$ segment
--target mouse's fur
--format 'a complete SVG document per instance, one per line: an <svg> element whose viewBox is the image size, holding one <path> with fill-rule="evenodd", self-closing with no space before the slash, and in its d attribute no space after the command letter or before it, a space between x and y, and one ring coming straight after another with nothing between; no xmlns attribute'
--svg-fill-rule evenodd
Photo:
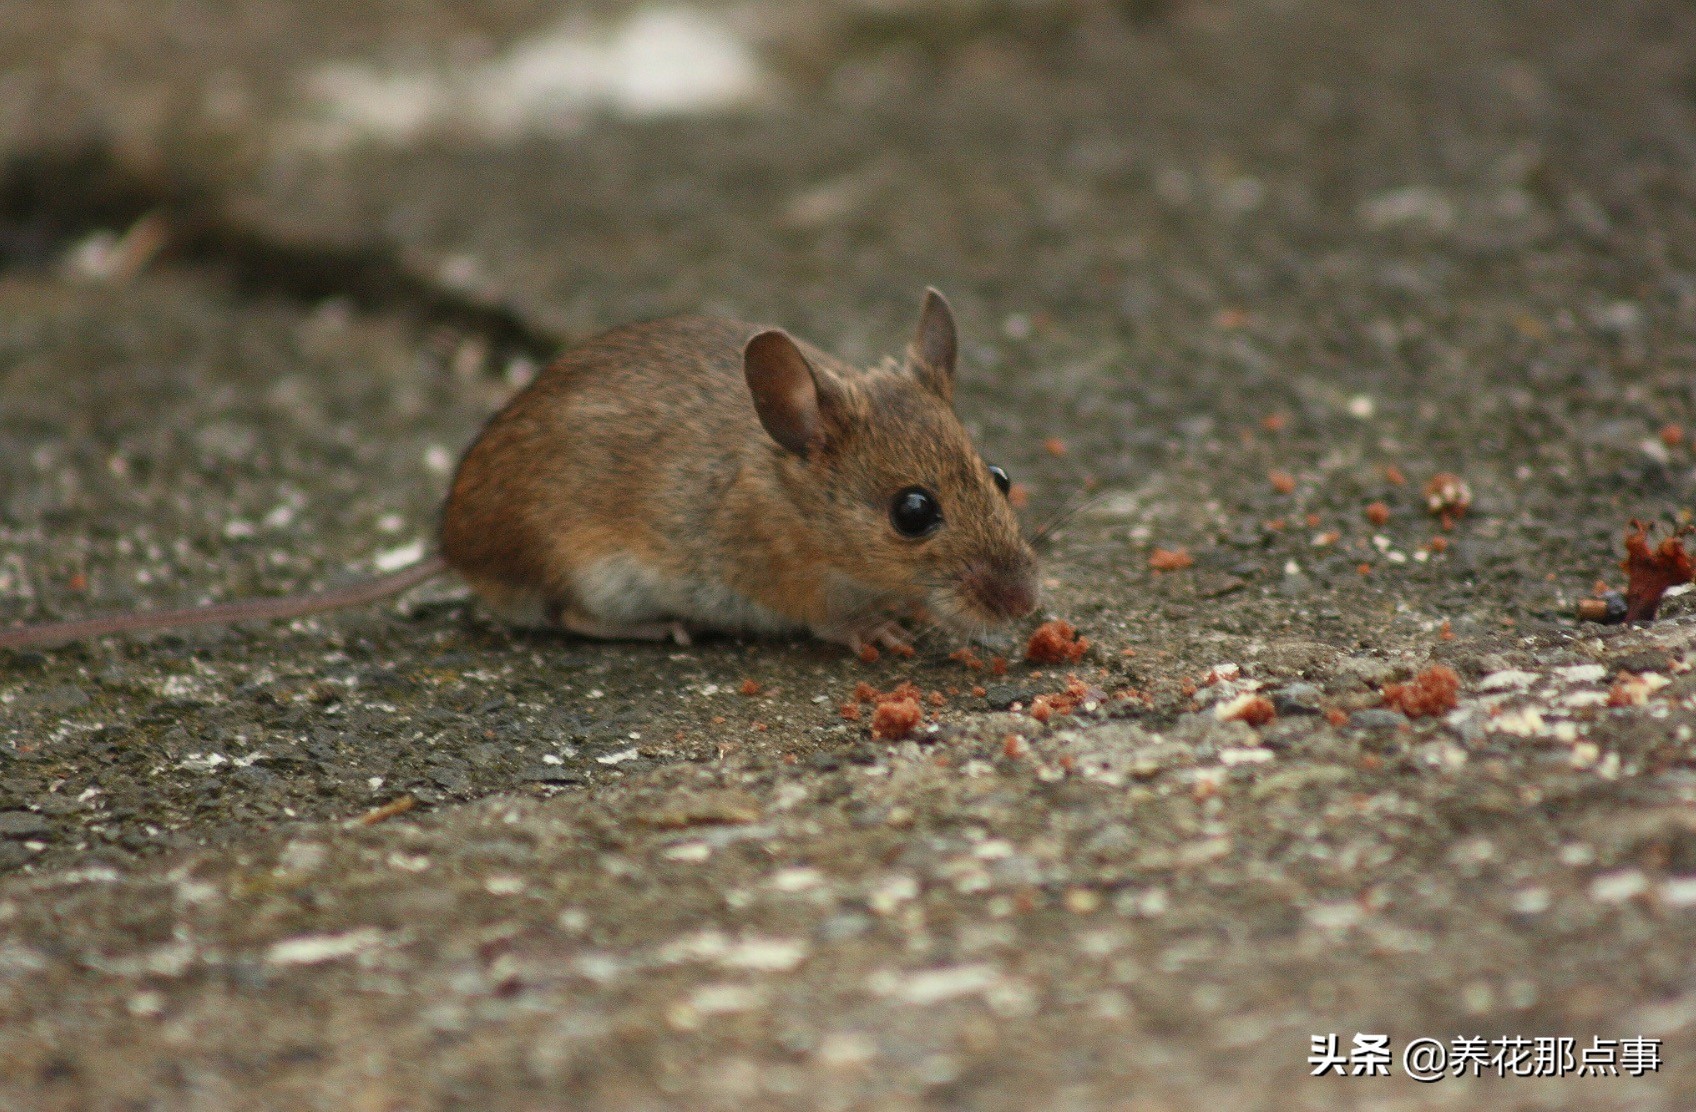
<svg viewBox="0 0 1696 1112"><path fill-rule="evenodd" d="M901 639L890 619L920 611L965 632L1025 615L1036 606L1035 559L1009 506L952 410L956 330L947 303L931 290L906 361L859 371L780 331L707 317L680 317L617 328L565 354L493 417L463 458L443 512L442 554L493 611L520 624L555 625L594 636L683 637L688 628L760 633L799 630L852 645ZM930 489L943 506L944 525L924 540L902 537L890 522L894 495L912 485Z"/></svg>

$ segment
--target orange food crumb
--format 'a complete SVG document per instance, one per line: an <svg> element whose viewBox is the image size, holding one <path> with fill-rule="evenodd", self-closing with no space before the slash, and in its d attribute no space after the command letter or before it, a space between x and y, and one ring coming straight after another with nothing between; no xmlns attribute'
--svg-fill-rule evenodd
<svg viewBox="0 0 1696 1112"><path fill-rule="evenodd" d="M1194 560L1185 548L1168 549L1155 547L1148 560L1150 568L1157 572L1181 570L1193 566Z"/></svg>
<svg viewBox="0 0 1696 1112"><path fill-rule="evenodd" d="M86 576L83 572L78 572L73 574L68 578L66 586L70 591L77 592L81 592L86 590L88 586L88 581Z"/></svg>
<svg viewBox="0 0 1696 1112"><path fill-rule="evenodd" d="M839 713L841 718L847 721L859 721L862 713L859 704L853 701L849 701L842 704L839 709Z"/></svg>
<svg viewBox="0 0 1696 1112"><path fill-rule="evenodd" d="M880 696L879 702L891 699L901 699L908 698L919 700L923 694L916 684L909 680L906 680L897 685L888 695Z"/></svg>
<svg viewBox="0 0 1696 1112"><path fill-rule="evenodd" d="M1314 545L1320 547L1328 546L1336 543L1340 539L1341 535L1338 531L1327 531L1316 536L1313 541Z"/></svg>
<svg viewBox="0 0 1696 1112"><path fill-rule="evenodd" d="M1287 524L1285 519L1281 518L1276 518L1265 521L1263 524L1265 529L1270 532L1276 533L1281 532L1285 529Z"/></svg>
<svg viewBox="0 0 1696 1112"><path fill-rule="evenodd" d="M1028 507L1029 499L1029 490L1023 483L1013 483L1010 487L1007 496L1010 505L1016 510L1022 510Z"/></svg>
<svg viewBox="0 0 1696 1112"><path fill-rule="evenodd" d="M1026 747L1021 739L1016 735L1009 734L1004 739L1002 748L1003 756L1009 759L1018 759L1024 755Z"/></svg>
<svg viewBox="0 0 1696 1112"><path fill-rule="evenodd" d="M948 655L950 660L961 664L972 670L981 670L984 666L983 662L971 648L962 648Z"/></svg>
<svg viewBox="0 0 1696 1112"><path fill-rule="evenodd" d="M1428 543L1429 549L1434 552L1439 553L1445 552L1449 546L1449 542L1447 538L1439 535L1433 537Z"/></svg>
<svg viewBox="0 0 1696 1112"><path fill-rule="evenodd" d="M727 722L727 718L722 715L716 715L711 718L711 723L715 725L722 725Z"/></svg>
<svg viewBox="0 0 1696 1112"><path fill-rule="evenodd" d="M1319 514L1314 512L1309 512L1306 516L1304 520L1307 527L1311 528L1315 528L1319 526L1322 520Z"/></svg>
<svg viewBox="0 0 1696 1112"><path fill-rule="evenodd" d="M1387 523L1391 515L1389 507L1381 501L1370 503L1366 508L1365 514L1370 523L1380 527Z"/></svg>
<svg viewBox="0 0 1696 1112"><path fill-rule="evenodd" d="M878 703L872 718L871 727L873 736L884 740L898 740L909 736L923 720L923 713L917 700L910 697L890 699Z"/></svg>
<svg viewBox="0 0 1696 1112"><path fill-rule="evenodd" d="M1051 455L1057 457L1063 457L1067 452L1067 446L1063 440L1057 437L1050 437L1044 441L1043 447L1046 452Z"/></svg>
<svg viewBox="0 0 1696 1112"><path fill-rule="evenodd" d="M1455 638L1450 621L1446 618L1441 624L1439 631L1439 640L1450 641Z"/></svg>
<svg viewBox="0 0 1696 1112"><path fill-rule="evenodd" d="M1192 680L1186 677L1180 681L1180 692L1186 698L1194 695L1198 688L1196 683Z"/></svg>
<svg viewBox="0 0 1696 1112"><path fill-rule="evenodd" d="M1626 621L1649 621L1655 619L1664 592L1672 586L1691 582L1696 576L1696 566L1681 539L1683 532L1664 538L1655 550L1649 548L1648 539L1652 526L1633 520L1625 540L1626 558L1621 565L1628 575Z"/></svg>
<svg viewBox="0 0 1696 1112"><path fill-rule="evenodd" d="M1443 665L1435 665L1422 672L1410 683L1386 685L1383 690L1383 705L1400 711L1411 718L1438 716L1457 707L1460 682L1458 674L1452 669Z"/></svg>
<svg viewBox="0 0 1696 1112"><path fill-rule="evenodd" d="M992 675L999 676L1003 676L1007 674L1008 670L1008 663L1004 657L998 656L992 656L990 663L990 671Z"/></svg>
<svg viewBox="0 0 1696 1112"><path fill-rule="evenodd" d="M1678 447L1684 441L1684 431L1678 424L1667 424L1659 432L1659 437L1664 445L1669 449Z"/></svg>
<svg viewBox="0 0 1696 1112"><path fill-rule="evenodd" d="M1029 711L1030 716L1037 721L1045 724L1049 722L1054 712L1046 696L1038 696L1033 701Z"/></svg>
<svg viewBox="0 0 1696 1112"><path fill-rule="evenodd" d="M1137 651L1133 648L1128 647L1121 650L1119 654L1123 657L1130 658L1137 656Z"/></svg>
<svg viewBox="0 0 1696 1112"><path fill-rule="evenodd" d="M942 707L947 704L947 700L941 691L932 691L928 697L928 702L934 707Z"/></svg>
<svg viewBox="0 0 1696 1112"><path fill-rule="evenodd" d="M750 678L744 680L739 689L741 694L745 696L757 696L761 691L761 684Z"/></svg>
<svg viewBox="0 0 1696 1112"><path fill-rule="evenodd" d="M1280 470L1273 470L1268 473L1268 480L1271 486L1280 494L1288 495L1295 491L1297 484L1295 478L1287 472Z"/></svg>
<svg viewBox="0 0 1696 1112"><path fill-rule="evenodd" d="M896 655L904 659L912 658L915 654L916 650L910 644L903 642L898 642L890 647L892 652Z"/></svg>
<svg viewBox="0 0 1696 1112"><path fill-rule="evenodd" d="M1089 648L1090 642L1086 639L1078 637L1075 629L1067 622L1058 619L1043 624L1032 633L1025 650L1026 659L1036 663L1064 663L1078 661Z"/></svg>
<svg viewBox="0 0 1696 1112"><path fill-rule="evenodd" d="M1262 426L1266 431L1275 433L1283 430L1288 425L1288 417L1281 413L1272 413L1263 417L1261 421Z"/></svg>
<svg viewBox="0 0 1696 1112"><path fill-rule="evenodd" d="M1221 329L1232 330L1239 329L1247 323L1248 315L1244 310L1230 307L1218 309L1214 316L1214 324Z"/></svg>
<svg viewBox="0 0 1696 1112"><path fill-rule="evenodd" d="M1276 717L1276 710L1272 702L1264 697L1256 696L1243 705L1232 717L1256 728L1263 726Z"/></svg>
<svg viewBox="0 0 1696 1112"><path fill-rule="evenodd" d="M763 732L767 731L769 727L766 723L757 721L752 724L753 731L759 732Z"/></svg>
<svg viewBox="0 0 1696 1112"><path fill-rule="evenodd" d="M1385 467L1384 471L1385 479L1391 484L1397 486L1405 485L1406 478L1402 471L1394 464L1390 464Z"/></svg>
<svg viewBox="0 0 1696 1112"><path fill-rule="evenodd" d="M971 689L971 693L973 696L981 698L987 695L987 689L979 685L974 685Z"/></svg>
<svg viewBox="0 0 1696 1112"><path fill-rule="evenodd" d="M1372 565L1367 562L1362 562L1357 567L1357 573L1362 576L1369 576L1372 571Z"/></svg>
<svg viewBox="0 0 1696 1112"><path fill-rule="evenodd" d="M1327 721L1331 726L1340 728L1348 722L1349 718L1348 713L1338 708L1333 707L1325 711L1325 717Z"/></svg>
<svg viewBox="0 0 1696 1112"><path fill-rule="evenodd" d="M869 644L864 644L859 651L859 659L866 664L874 663L878 660L880 655L876 647Z"/></svg>
<svg viewBox="0 0 1696 1112"><path fill-rule="evenodd" d="M863 681L857 682L853 691L853 697L856 702L863 703L874 703L883 695L878 689Z"/></svg>

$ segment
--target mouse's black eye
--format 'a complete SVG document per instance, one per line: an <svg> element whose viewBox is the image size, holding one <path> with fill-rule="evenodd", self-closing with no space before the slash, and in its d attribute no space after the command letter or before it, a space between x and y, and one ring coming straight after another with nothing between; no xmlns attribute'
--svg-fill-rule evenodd
<svg viewBox="0 0 1696 1112"><path fill-rule="evenodd" d="M997 465L990 465L988 469L997 488L1004 496L1009 494L1011 483L1008 473L1001 467Z"/></svg>
<svg viewBox="0 0 1696 1112"><path fill-rule="evenodd" d="M942 524L942 512L940 504L934 495L922 487L910 487L898 492L891 505L890 514L892 524L901 535L911 538L922 538L936 531Z"/></svg>

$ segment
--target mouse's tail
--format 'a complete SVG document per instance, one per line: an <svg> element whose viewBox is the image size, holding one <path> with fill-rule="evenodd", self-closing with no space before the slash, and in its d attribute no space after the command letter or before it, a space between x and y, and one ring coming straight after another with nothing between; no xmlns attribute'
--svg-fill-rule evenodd
<svg viewBox="0 0 1696 1112"><path fill-rule="evenodd" d="M401 570L322 592L273 598L258 598L176 610L132 612L101 617L39 624L0 630L0 650L59 644L115 634L247 621L291 619L329 610L365 605L409 589L444 573L448 567L441 556L435 554Z"/></svg>

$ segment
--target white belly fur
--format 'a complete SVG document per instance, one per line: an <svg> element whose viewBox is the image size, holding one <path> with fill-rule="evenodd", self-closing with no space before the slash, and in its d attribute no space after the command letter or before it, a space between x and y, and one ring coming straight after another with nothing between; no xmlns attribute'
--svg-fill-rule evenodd
<svg viewBox="0 0 1696 1112"><path fill-rule="evenodd" d="M575 572L572 585L576 600L586 614L609 623L621 625L677 620L705 628L734 632L775 633L797 630L799 625L722 584L696 579L666 576L628 556L614 556Z"/></svg>

